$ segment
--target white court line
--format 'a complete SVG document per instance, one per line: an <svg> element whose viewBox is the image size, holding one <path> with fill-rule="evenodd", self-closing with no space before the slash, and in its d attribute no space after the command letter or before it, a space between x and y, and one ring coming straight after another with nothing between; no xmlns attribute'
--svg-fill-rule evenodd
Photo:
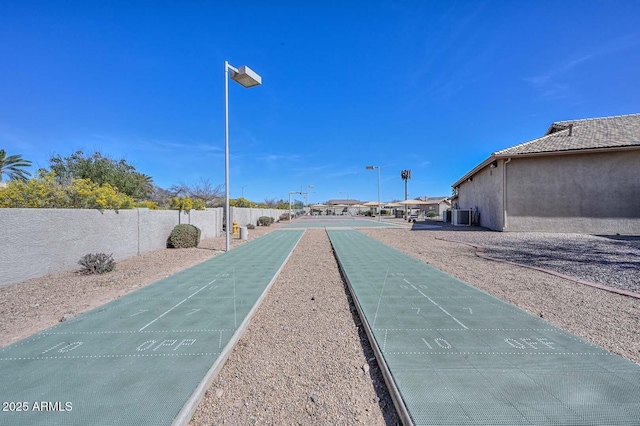
<svg viewBox="0 0 640 426"><path fill-rule="evenodd" d="M156 318L140 329L138 331L140 332L158 320L177 307L204 289L216 281L216 279L215 279L209 283L198 290L180 302L172 307L168 310Z"/></svg>
<svg viewBox="0 0 640 426"><path fill-rule="evenodd" d="M236 300L236 291L235 272L235 268L232 268L233 291L234 313L234 328L238 329L237 328L237 319Z"/></svg>
<svg viewBox="0 0 640 426"><path fill-rule="evenodd" d="M407 284L411 284L409 281L404 278L403 279Z"/></svg>
<svg viewBox="0 0 640 426"><path fill-rule="evenodd" d="M426 298L440 309L446 314L459 324L465 329L469 329L467 327L457 319L438 304L433 300L413 285L411 285L414 289L418 291L420 294Z"/></svg>
<svg viewBox="0 0 640 426"><path fill-rule="evenodd" d="M385 278L384 279L383 284L380 295L379 300L376 311L374 317L373 325L372 329L375 328L375 325L379 308L382 298L383 290L384 292L384 287L386 283L387 276L388 274L389 268L387 268L387 270L385 274Z"/></svg>

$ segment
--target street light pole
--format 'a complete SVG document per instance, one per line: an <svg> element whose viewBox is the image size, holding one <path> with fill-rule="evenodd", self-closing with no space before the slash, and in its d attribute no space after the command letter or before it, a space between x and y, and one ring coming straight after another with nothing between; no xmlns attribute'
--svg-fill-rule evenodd
<svg viewBox="0 0 640 426"><path fill-rule="evenodd" d="M242 196L240 197L244 198L244 187L248 186L249 185L244 185L242 187L241 185L242 192Z"/></svg>
<svg viewBox="0 0 640 426"><path fill-rule="evenodd" d="M381 221L381 210L380 191L380 166L366 166L367 171L368 170L372 170L377 169L378 171L378 205L379 209L378 214L378 221Z"/></svg>
<svg viewBox="0 0 640 426"><path fill-rule="evenodd" d="M305 193L305 204L308 204L308 198L309 188L314 188L314 185L307 185Z"/></svg>
<svg viewBox="0 0 640 426"><path fill-rule="evenodd" d="M225 228L226 252L230 251L230 214L229 197L230 193L229 178L229 125L228 102L228 83L230 71L231 71L230 78L247 88L253 87L262 84L262 77L246 66L236 68L230 65L226 60L224 64L225 70L224 74L225 82Z"/></svg>

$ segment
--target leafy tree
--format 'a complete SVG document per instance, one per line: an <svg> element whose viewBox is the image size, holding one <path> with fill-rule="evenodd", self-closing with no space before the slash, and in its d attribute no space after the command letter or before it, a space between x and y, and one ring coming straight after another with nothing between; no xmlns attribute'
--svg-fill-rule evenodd
<svg viewBox="0 0 640 426"><path fill-rule="evenodd" d="M189 215L192 209L203 210L207 207L204 201L199 199L193 200L189 197L174 197L170 199L170 203L169 208L174 210L178 210L179 214L178 220L180 224L180 213L184 212Z"/></svg>
<svg viewBox="0 0 640 426"><path fill-rule="evenodd" d="M140 208L147 208L151 210L160 210L160 206L155 202L146 200L148 201L143 201L135 203L135 207Z"/></svg>
<svg viewBox="0 0 640 426"><path fill-rule="evenodd" d="M257 204L252 202L249 200L245 198L240 197L236 199L230 199L229 201L229 205L233 207L237 207L252 208L257 206Z"/></svg>
<svg viewBox="0 0 640 426"><path fill-rule="evenodd" d="M59 155L52 156L49 160L50 170L54 172L59 183L65 186L70 185L74 179L88 179L100 186L107 184L121 192L137 200L146 199L151 193L153 189L153 181L151 177L138 172L135 167L127 163L124 159L116 160L99 152L95 152L89 156L79 150L64 158Z"/></svg>
<svg viewBox="0 0 640 426"><path fill-rule="evenodd" d="M7 156L5 150L0 150L0 182L2 182L2 176L7 175L10 180L19 180L26 181L31 174L23 168L32 166L31 161L22 159L20 155L15 155Z"/></svg>
<svg viewBox="0 0 640 426"><path fill-rule="evenodd" d="M11 180L5 188L0 188L0 208L71 208L98 209L102 211L106 209L123 209L132 208L134 204L133 198L118 192L108 184L99 186L88 179L77 179L72 181L70 185L64 186L56 179L55 172L42 172L35 178L27 180Z"/></svg>

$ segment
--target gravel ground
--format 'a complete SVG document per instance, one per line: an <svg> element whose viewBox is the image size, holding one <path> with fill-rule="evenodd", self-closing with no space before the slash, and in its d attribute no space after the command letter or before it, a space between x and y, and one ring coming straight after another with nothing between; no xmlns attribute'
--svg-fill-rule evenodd
<svg viewBox="0 0 640 426"><path fill-rule="evenodd" d="M482 247L487 255L495 258L547 269L580 279L605 285L640 294L640 237L606 237L576 234L525 233L508 233L478 232L462 233L456 232L449 236L449 240L473 244Z"/></svg>
<svg viewBox="0 0 640 426"><path fill-rule="evenodd" d="M191 425L305 424L330 425L342 424L393 425L398 422L393 405L374 357L338 269L329 240L324 230L307 230L219 375L212 384L192 420Z"/></svg>

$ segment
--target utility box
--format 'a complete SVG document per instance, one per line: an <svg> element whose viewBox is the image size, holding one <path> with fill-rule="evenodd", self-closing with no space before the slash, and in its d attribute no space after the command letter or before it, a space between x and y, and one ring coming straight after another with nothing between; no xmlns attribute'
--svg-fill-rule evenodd
<svg viewBox="0 0 640 426"><path fill-rule="evenodd" d="M472 222L472 209L454 209L452 212L452 224L455 226L471 226Z"/></svg>

